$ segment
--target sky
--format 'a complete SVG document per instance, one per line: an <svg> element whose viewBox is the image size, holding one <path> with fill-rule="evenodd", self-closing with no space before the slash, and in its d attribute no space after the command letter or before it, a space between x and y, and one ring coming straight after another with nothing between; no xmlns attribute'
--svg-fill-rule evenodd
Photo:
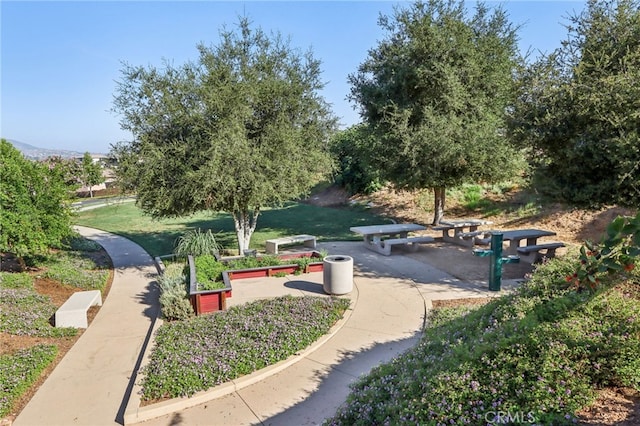
<svg viewBox="0 0 640 426"><path fill-rule="evenodd" d="M369 50L386 36L378 24L379 15L392 15L394 5L407 8L411 2L362 1L76 1L22 1L1 0L0 5L0 136L42 148L108 154L111 144L132 139L132 135L120 129L120 117L112 111L114 96L124 63L135 66L162 66L164 60L176 66L198 59L197 44L217 45L222 27L233 28L240 16L247 16L256 28L290 37L292 47L304 51L311 49L315 58L322 62L322 78L327 84L321 93L331 105L343 128L361 122L356 106L345 98L351 89L347 79L366 58ZM551 53L567 36L568 18L584 9L585 1L544 1L501 0L484 2L490 7L503 6L513 24L521 27L518 32L520 51ZM467 8L472 12L476 1L467 1Z"/></svg>

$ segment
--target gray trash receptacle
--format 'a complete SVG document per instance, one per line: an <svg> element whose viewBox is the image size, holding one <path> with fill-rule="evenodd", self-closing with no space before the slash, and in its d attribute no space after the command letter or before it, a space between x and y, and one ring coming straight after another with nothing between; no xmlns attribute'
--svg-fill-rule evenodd
<svg viewBox="0 0 640 426"><path fill-rule="evenodd" d="M352 291L353 287L353 258L345 255L333 255L327 256L323 259L323 288L325 293L335 295L339 295L346 294Z"/></svg>

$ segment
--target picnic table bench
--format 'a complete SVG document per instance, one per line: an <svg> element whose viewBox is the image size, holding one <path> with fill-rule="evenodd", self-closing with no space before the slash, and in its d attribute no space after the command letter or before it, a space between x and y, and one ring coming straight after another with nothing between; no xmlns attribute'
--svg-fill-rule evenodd
<svg viewBox="0 0 640 426"><path fill-rule="evenodd" d="M451 220L441 221L439 225L433 227L432 229L438 231L442 231L442 239L443 241L466 246L472 246L477 243L483 243L488 244L488 240L483 235L487 232L478 230L479 226L492 224L494 222L480 219L465 219L463 220Z"/></svg>
<svg viewBox="0 0 640 426"><path fill-rule="evenodd" d="M401 246L411 251L417 251L420 244L422 244L434 242L434 238L430 236L408 236L409 232L427 229L424 226L416 224L408 224L398 224L378 225L351 227L350 231L363 235L363 240L365 247L371 250L387 256L391 255L391 248L396 245Z"/></svg>
<svg viewBox="0 0 640 426"><path fill-rule="evenodd" d="M91 290L89 291L82 291L73 293L55 313L55 327L65 327L88 328L87 311L92 306L101 306L102 302L100 290Z"/></svg>
<svg viewBox="0 0 640 426"><path fill-rule="evenodd" d="M520 259L529 263L537 263L541 261L543 257L550 258L555 257L555 253L557 248L565 247L565 244L561 242L548 242L550 243L545 243L520 247L517 248L518 256L519 254ZM544 254L541 252L544 251Z"/></svg>
<svg viewBox="0 0 640 426"><path fill-rule="evenodd" d="M519 229L515 230L495 231L488 231L491 233L501 233L504 241L509 243L505 250L505 254L513 256L519 256L521 260L530 263L535 263L541 260L544 251L544 257L551 257L555 256L556 249L566 245L561 242L538 242L539 238L551 236L555 236L556 232L540 229Z"/></svg>
<svg viewBox="0 0 640 426"><path fill-rule="evenodd" d="M297 244L302 243L306 247L314 249L316 248L316 237L312 235L301 234L303 235L298 235L279 238L275 239L271 239L266 241L266 253L271 254L278 254L279 246L287 244Z"/></svg>

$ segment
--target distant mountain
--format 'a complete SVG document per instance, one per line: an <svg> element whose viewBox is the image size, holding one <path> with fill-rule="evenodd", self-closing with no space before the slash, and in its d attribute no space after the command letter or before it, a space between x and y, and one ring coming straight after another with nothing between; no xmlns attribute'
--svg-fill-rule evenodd
<svg viewBox="0 0 640 426"><path fill-rule="evenodd" d="M58 156L64 158L71 158L82 157L84 153L74 151L64 150L46 149L33 146L16 140L5 139L17 149L27 158L37 160L45 159L49 157Z"/></svg>

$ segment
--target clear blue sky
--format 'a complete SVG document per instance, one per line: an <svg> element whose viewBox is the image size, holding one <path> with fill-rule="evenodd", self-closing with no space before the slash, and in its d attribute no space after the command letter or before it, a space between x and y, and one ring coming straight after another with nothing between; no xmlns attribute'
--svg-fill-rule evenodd
<svg viewBox="0 0 640 426"><path fill-rule="evenodd" d="M1 87L0 136L40 147L106 154L112 143L132 138L120 129L119 117L110 112L122 61L135 65L161 65L163 57L178 65L197 58L196 44L200 42L209 45L217 44L219 29L224 25L233 26L240 15L246 15L258 26L267 31L278 31L291 38L291 45L302 50L312 49L315 57L323 62L323 78L328 83L323 94L345 127L360 121L354 106L345 99L350 90L346 75L354 72L383 34L376 22L380 13L390 15L395 2L377 1L282 1L278 2L256 1L217 2L213 1L180 2L176 1L75 1L19 1L1 0L0 4L1 22ZM584 9L584 1L533 1L505 0L501 2L487 1L488 6L502 5L508 12L512 23L523 26L519 32L521 48L551 52L566 36L567 17ZM471 11L476 3L470 1L467 6ZM400 5L409 6L405 0Z"/></svg>

